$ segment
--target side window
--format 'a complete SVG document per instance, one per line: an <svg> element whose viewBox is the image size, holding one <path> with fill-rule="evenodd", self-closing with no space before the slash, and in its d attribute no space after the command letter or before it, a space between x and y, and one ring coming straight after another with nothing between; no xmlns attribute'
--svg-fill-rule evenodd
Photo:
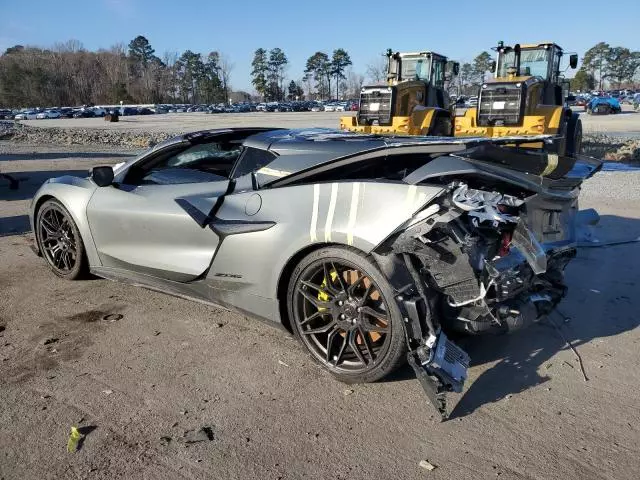
<svg viewBox="0 0 640 480"><path fill-rule="evenodd" d="M185 149L171 150L160 154L149 161L137 167L132 167L126 177L123 183L135 185L156 184L164 185L168 184L199 183L219 181L229 178L233 166L240 154L241 148L239 143L225 143L211 142L194 145Z"/></svg>
<svg viewBox="0 0 640 480"><path fill-rule="evenodd" d="M250 147L246 147L232 174L233 178L237 178L247 174L253 171L257 171L262 167L272 162L276 157L276 155L269 151Z"/></svg>
<svg viewBox="0 0 640 480"><path fill-rule="evenodd" d="M432 81L434 85L438 88L444 88L444 78L445 62L438 60L434 60L433 65L433 76Z"/></svg>

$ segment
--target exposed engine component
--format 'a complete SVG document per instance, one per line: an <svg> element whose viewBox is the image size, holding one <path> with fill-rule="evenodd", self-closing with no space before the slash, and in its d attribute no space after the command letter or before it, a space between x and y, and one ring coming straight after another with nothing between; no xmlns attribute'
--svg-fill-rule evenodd
<svg viewBox="0 0 640 480"><path fill-rule="evenodd" d="M500 212L500 205L507 207L520 207L523 201L515 197L507 195L503 195L497 192L489 192L481 190L469 189L466 184L462 184L452 193L451 200L456 207L463 211L468 212L468 214L476 226L485 222L489 222L497 227L498 223L516 223L519 217Z"/></svg>
<svg viewBox="0 0 640 480"><path fill-rule="evenodd" d="M572 204L561 206L537 199L535 194L524 199L492 191L472 189L465 183L453 182L443 193L438 201L416 215L407 228L390 245L393 252L401 256L410 269L417 288L421 280L426 286L418 289L424 302L431 305L428 315L435 316L420 330L425 334L409 355L409 361L431 400L446 419L445 391L461 391L466 375L468 355L448 340L440 328L435 329L434 324L467 333L510 332L530 325L549 313L564 296L563 271L567 263L575 254L575 245L571 239L547 248L537 239L544 237L544 224L534 233L536 226L529 223L548 218L545 208L552 208L553 218L568 223L576 210ZM416 269L421 277L416 280ZM532 212L526 210L530 204Z"/></svg>

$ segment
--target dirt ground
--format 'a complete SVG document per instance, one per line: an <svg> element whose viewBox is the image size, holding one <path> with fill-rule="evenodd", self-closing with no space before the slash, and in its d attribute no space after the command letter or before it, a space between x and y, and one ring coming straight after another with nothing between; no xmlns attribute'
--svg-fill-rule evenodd
<svg viewBox="0 0 640 480"><path fill-rule="evenodd" d="M266 125L287 128L294 128L312 125L318 127L339 128L339 117L354 115L354 112L286 112L280 113L254 112L253 113L225 114L186 113L140 116L121 117L119 123L109 123L100 118L86 119L67 119L33 120L20 122L27 125L43 127L82 128L94 128L137 131L164 131L175 132L213 128L241 126L259 126ZM581 107L574 110L580 112L585 133L632 133L640 135L640 114L633 111L632 107L624 105L622 114L604 116L586 115Z"/></svg>
<svg viewBox="0 0 640 480"><path fill-rule="evenodd" d="M68 282L55 277L29 248L28 201L44 179L64 173L81 174L92 165L118 163L134 152L82 146L71 147L18 145L0 142L0 169L21 179L19 191L12 191L0 180L0 479L124 478L131 479L389 479L637 479L640 468L640 324L640 243L581 250L568 269L569 294L552 318L515 335L464 339L461 343L473 360L464 394L449 396L452 418L441 424L409 368L378 384L344 386L316 366L287 332L249 318L149 291L102 280ZM601 241L640 237L640 172L601 173L585 184L582 208L597 207L603 219L595 234ZM86 437L76 454L65 451L71 426L81 427ZM577 356L566 346L566 337L581 356L588 381L583 380ZM438 468L428 472L418 464L425 459Z"/></svg>

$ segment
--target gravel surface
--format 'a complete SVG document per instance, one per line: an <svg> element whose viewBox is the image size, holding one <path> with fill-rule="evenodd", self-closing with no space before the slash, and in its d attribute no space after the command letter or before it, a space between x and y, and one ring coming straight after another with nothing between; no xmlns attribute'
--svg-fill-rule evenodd
<svg viewBox="0 0 640 480"><path fill-rule="evenodd" d="M569 320L551 317L582 357L588 381L583 381L576 356L548 321L511 336L468 338L461 342L473 360L463 395L449 395L453 418L441 424L408 367L386 381L367 385L342 385L317 367L288 333L243 316L145 290L103 280L68 282L55 277L29 249L27 211L30 198L44 179L66 173L84 174L91 165L119 163L137 150L0 142L0 168L21 179L19 191L12 191L0 180L0 478L177 479L357 479L361 478L446 479L636 479L640 468L639 325L640 244L581 250L566 272L570 292L559 308ZM603 219L594 234L603 241L640 235L639 172L601 173L584 184L582 208L597 207ZM77 453L66 452L71 426L79 426L85 437ZM420 465L435 465L433 472Z"/></svg>

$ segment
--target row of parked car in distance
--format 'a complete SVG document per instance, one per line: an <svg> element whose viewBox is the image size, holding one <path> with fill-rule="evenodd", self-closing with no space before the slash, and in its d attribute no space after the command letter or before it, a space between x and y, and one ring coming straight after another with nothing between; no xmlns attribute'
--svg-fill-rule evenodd
<svg viewBox="0 0 640 480"><path fill-rule="evenodd" d="M357 111L359 107L359 100L340 101L336 100L323 102L315 101L266 102L260 103L237 103L229 105L221 104L200 104L196 105L188 104L160 104L149 106L103 107L99 106L67 107L59 107L11 110L7 109L0 109L0 119L19 120L53 119L62 118L83 118L102 117L108 114L117 114L121 116L175 113L186 113L201 112L210 114L225 113L264 112L296 112L309 111L313 112L324 111Z"/></svg>
<svg viewBox="0 0 640 480"><path fill-rule="evenodd" d="M129 115L145 115L157 113L153 109L145 107L79 107L77 108L65 107L59 108L33 109L10 110L6 109L0 109L0 119L17 120L32 120L47 119L70 118L84 118L103 117L108 114Z"/></svg>

